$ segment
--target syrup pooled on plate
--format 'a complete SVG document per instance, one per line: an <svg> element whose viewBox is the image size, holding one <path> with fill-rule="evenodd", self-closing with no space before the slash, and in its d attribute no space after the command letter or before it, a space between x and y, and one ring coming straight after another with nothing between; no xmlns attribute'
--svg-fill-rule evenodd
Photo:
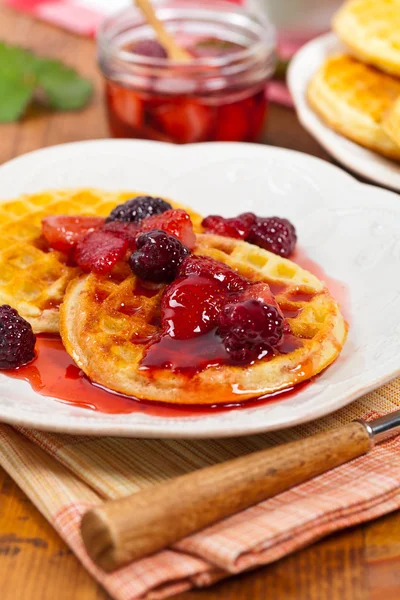
<svg viewBox="0 0 400 600"><path fill-rule="evenodd" d="M40 335L37 339L36 349L37 355L36 359L31 363L18 369L2 372L8 376L17 379L27 381L35 391L41 395L83 408L110 414L132 413L139 412L155 416L177 418L225 411L232 409L245 409L276 400L289 397L310 384L310 381L297 385L293 388L271 394L267 394L253 400L241 403L238 394L238 402L229 405L207 406L201 406L169 405L145 401L121 395L105 389L92 383L77 366L65 350L60 338L56 335L52 336Z"/></svg>

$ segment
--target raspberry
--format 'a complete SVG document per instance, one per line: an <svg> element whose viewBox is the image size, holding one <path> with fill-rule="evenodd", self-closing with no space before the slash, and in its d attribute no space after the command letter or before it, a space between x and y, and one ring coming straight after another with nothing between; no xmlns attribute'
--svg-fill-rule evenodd
<svg viewBox="0 0 400 600"><path fill-rule="evenodd" d="M184 259L189 254L189 250L175 237L160 230L154 230L147 233L141 233L138 237L136 241L137 250L133 253L129 259L129 264L134 274L146 280L157 282L171 282L175 277L179 267Z"/></svg>
<svg viewBox="0 0 400 600"><path fill-rule="evenodd" d="M173 209L167 211L160 215L155 215L145 220L141 225L141 231L150 231L156 229L162 230L169 234L174 236L180 240L182 244L183 244L190 249L193 249L196 243L196 237L193 230L193 225L187 212L181 209Z"/></svg>
<svg viewBox="0 0 400 600"><path fill-rule="evenodd" d="M197 275L214 279L218 282L221 287L229 292L239 292L244 290L249 286L249 281L225 264L208 257L193 255L184 260L179 271L179 276L184 276Z"/></svg>
<svg viewBox="0 0 400 600"><path fill-rule="evenodd" d="M277 217L271 217L267 218L258 218L256 222L252 225L247 241L267 250L283 257L289 257L293 251L295 247L297 239L295 228L288 220Z"/></svg>
<svg viewBox="0 0 400 600"><path fill-rule="evenodd" d="M139 224L120 221L112 221L105 224L102 231L106 231L122 239L126 240L130 248L133 250L136 248L136 238L140 232L140 228Z"/></svg>
<svg viewBox="0 0 400 600"><path fill-rule="evenodd" d="M172 208L170 204L161 198L148 196L140 196L129 200L123 204L119 205L111 211L110 215L106 220L107 223L111 221L138 222L153 215L157 215L169 210Z"/></svg>
<svg viewBox="0 0 400 600"><path fill-rule="evenodd" d="M207 333L216 327L218 316L225 300L223 295L223 291L217 281L202 276L181 277L168 286L164 292L161 305L162 323L165 333L178 339L189 339Z"/></svg>
<svg viewBox="0 0 400 600"><path fill-rule="evenodd" d="M168 57L167 53L165 49L158 41L154 40L141 40L134 44L131 51L137 54L153 58L166 58Z"/></svg>
<svg viewBox="0 0 400 600"><path fill-rule="evenodd" d="M230 303L225 305L218 318L218 328L226 349L233 361L237 363L248 363L260 357L278 344L282 337L284 320L275 307L258 300L251 299L236 303Z"/></svg>
<svg viewBox="0 0 400 600"><path fill-rule="evenodd" d="M27 321L20 316L16 310L7 305L2 305L0 308L0 369L14 369L22 366L28 363L34 359L35 355L34 351L36 339L31 326Z"/></svg>
<svg viewBox="0 0 400 600"><path fill-rule="evenodd" d="M100 228L104 223L104 219L99 217L79 216L66 216L60 215L58 216L51 216L47 217L42 220L42 230L44 236L51 248L64 252L68 252L76 246L78 239L82 237L86 234Z"/></svg>
<svg viewBox="0 0 400 600"><path fill-rule="evenodd" d="M74 256L76 262L81 269L88 272L93 271L94 273L103 275L109 273L118 261L123 258L128 247L128 242L124 239L118 237L114 234L106 231L95 231L87 235L78 241Z"/></svg>
<svg viewBox="0 0 400 600"><path fill-rule="evenodd" d="M256 221L256 217L253 213L247 212L249 213L243 213L237 217L231 218L226 218L216 215L211 215L202 220L202 226L207 230L217 235L225 236L240 239L246 239L250 232L251 227Z"/></svg>

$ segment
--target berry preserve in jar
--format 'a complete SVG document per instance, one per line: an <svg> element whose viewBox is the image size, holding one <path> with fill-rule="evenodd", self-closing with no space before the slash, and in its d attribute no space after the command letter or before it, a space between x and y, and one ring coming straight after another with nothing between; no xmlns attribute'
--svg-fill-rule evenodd
<svg viewBox="0 0 400 600"><path fill-rule="evenodd" d="M273 72L275 61L275 37L273 28L269 23L238 6L221 0L159 0L155 5L157 15L178 43L188 51L193 58L187 62L171 61L155 39L154 33L137 8L131 7L107 19L98 33L98 50L100 66L105 78L105 91L110 130L113 136L140 138L179 143L211 141L257 141L262 130L266 111L266 84Z"/></svg>

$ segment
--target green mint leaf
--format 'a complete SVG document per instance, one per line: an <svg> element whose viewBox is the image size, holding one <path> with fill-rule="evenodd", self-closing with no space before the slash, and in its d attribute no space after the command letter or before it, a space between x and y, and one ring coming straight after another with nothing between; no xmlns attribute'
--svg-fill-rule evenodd
<svg viewBox="0 0 400 600"><path fill-rule="evenodd" d="M26 81L8 76L0 76L0 122L11 122L19 119L23 114L33 95L35 87L35 81Z"/></svg>
<svg viewBox="0 0 400 600"><path fill-rule="evenodd" d="M57 60L41 59L25 49L0 42L0 122L9 122L19 119L23 114L26 108L34 97L36 102L41 98L54 109L65 110L76 110L85 106L92 93L92 83L80 77L76 71ZM41 94L34 93L41 90Z"/></svg>
<svg viewBox="0 0 400 600"><path fill-rule="evenodd" d="M65 67L61 62L50 60L41 60L36 71L39 86L42 88L46 95L49 103L52 107L61 110L76 110L85 106L92 94L92 86L90 82L80 77L73 69Z"/></svg>

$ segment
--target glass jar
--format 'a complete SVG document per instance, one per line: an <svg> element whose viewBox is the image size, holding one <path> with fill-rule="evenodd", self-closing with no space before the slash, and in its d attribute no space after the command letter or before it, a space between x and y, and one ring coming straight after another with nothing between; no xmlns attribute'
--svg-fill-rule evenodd
<svg viewBox="0 0 400 600"><path fill-rule="evenodd" d="M140 55L133 51L136 42L155 38L153 31L137 8L133 6L110 17L104 22L98 34L98 54L100 66L105 78L105 88L110 130L115 137L132 137L179 143L211 141L257 141L262 130L266 109L266 83L273 73L275 62L275 33L273 27L261 17L253 15L237 5L219 0L159 0L155 5L157 15L179 44L187 48L193 54L193 60L187 63Z"/></svg>

